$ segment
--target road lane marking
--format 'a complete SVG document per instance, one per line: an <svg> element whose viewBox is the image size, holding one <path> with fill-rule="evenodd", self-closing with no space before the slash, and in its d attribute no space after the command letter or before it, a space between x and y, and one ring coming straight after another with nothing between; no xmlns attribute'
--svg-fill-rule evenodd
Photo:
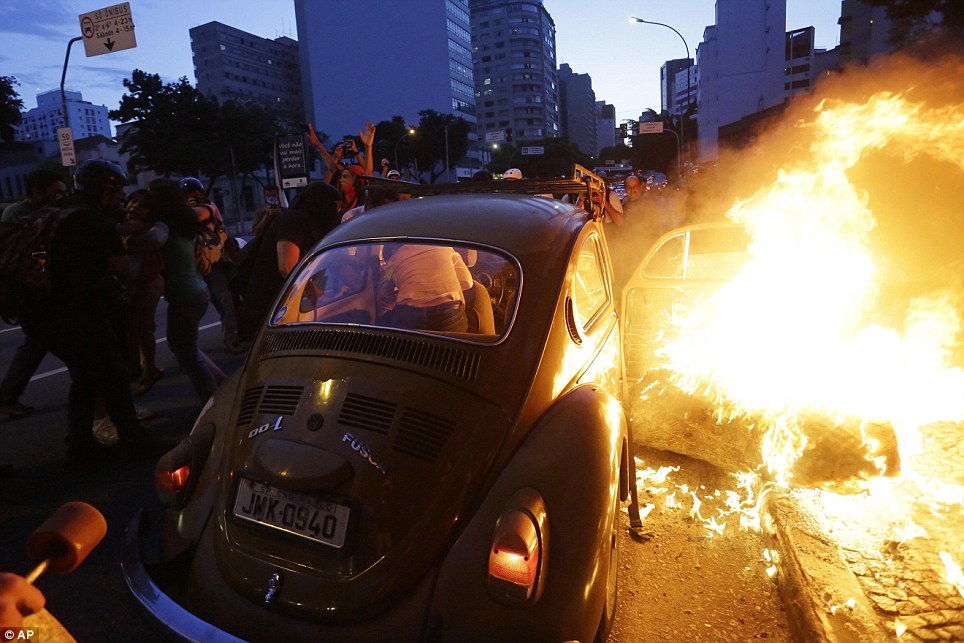
<svg viewBox="0 0 964 643"><path fill-rule="evenodd" d="M30 382L37 381L52 376L64 373L69 369L65 367L55 369L37 374L30 378ZM221 325L221 321L199 326L199 331L206 330ZM156 339L156 344L160 344L167 341L167 336Z"/></svg>

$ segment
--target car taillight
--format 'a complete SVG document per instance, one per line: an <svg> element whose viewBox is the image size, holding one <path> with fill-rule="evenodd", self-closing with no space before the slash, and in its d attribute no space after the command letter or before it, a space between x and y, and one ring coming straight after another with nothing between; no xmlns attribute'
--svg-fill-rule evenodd
<svg viewBox="0 0 964 643"><path fill-rule="evenodd" d="M186 502L196 484L212 447L215 431L214 425L209 422L195 427L190 435L158 460L154 472L155 489L160 500L163 504L179 506Z"/></svg>
<svg viewBox="0 0 964 643"><path fill-rule="evenodd" d="M512 604L525 604L539 599L544 582L547 548L547 528L545 511L541 496L532 489L524 489L513 496L500 517L493 535L488 561L487 587L494 598Z"/></svg>
<svg viewBox="0 0 964 643"><path fill-rule="evenodd" d="M190 473L190 465L186 465L172 471L165 469L154 469L155 484L159 493L172 494L176 495L181 492L186 488Z"/></svg>
<svg viewBox="0 0 964 643"><path fill-rule="evenodd" d="M527 600L530 596L536 580L541 552L536 529L530 517L520 511L513 511L505 518L496 534L489 558L489 573L492 578L507 583L506 592L523 601Z"/></svg>

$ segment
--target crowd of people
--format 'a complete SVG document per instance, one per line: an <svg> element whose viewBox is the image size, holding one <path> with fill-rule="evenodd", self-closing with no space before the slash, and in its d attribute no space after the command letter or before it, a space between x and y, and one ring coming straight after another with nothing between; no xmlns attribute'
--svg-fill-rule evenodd
<svg viewBox="0 0 964 643"><path fill-rule="evenodd" d="M231 353L244 352L259 330L287 276L310 248L335 227L364 211L364 180L368 175L401 181L401 173L382 158L376 174L373 153L375 128L369 121L356 137L347 137L328 150L309 124L309 139L324 163L325 177L302 188L289 209L284 204L285 194L275 185L264 186L265 205L254 217L251 237L244 249L226 234L220 209L207 198L204 184L198 178L158 179L126 196L127 175L119 165L99 158L78 167L72 196L58 174L40 169L27 176L27 198L4 209L2 222L27 221L51 203L74 210L52 245L50 269L53 289L48 308L25 315L18 321L25 337L0 381L0 413L9 418L23 417L34 410L19 400L48 351L66 363L71 379L67 418L67 469L94 465L114 441L132 456L155 456L165 446L152 439L140 424L151 412L134 405L134 398L147 394L166 373L158 364L155 318L162 297L167 303L167 345L203 405L227 375L199 347L199 326L211 303L219 314L225 349ZM640 177L628 176L622 202L610 191L604 197L605 221L621 231L608 237L618 284L624 283L638 258L639 238L653 239L667 227L648 209ZM218 230L224 247L211 259L201 261L200 234L205 229ZM368 196L381 202L405 197L385 190ZM522 179L522 171L514 167L503 173L503 180ZM474 180L491 180L493 175L481 171Z"/></svg>
<svg viewBox="0 0 964 643"><path fill-rule="evenodd" d="M226 351L242 353L253 338L284 281L303 255L346 216L363 208L361 175L372 175L375 127L369 122L359 135L362 151L353 138L343 140L330 153L311 135L326 165L326 180L313 182L300 192L290 208L284 208L278 186L265 187L265 206L254 219L253 238L242 253L238 242L224 233L223 216L198 178L158 179L125 195L129 177L120 165L104 159L88 160L76 169L73 194L58 173L39 169L27 175L27 197L3 210L2 220L9 225L25 225L39 217L48 205L70 210L51 242L49 266L51 293L44 306L17 319L24 336L0 382L0 414L8 420L27 416L35 410L19 401L48 352L64 362L71 377L67 414L65 469L74 470L94 467L113 452L122 451L132 458L155 457L171 446L150 436L141 424L152 412L134 404L134 398L147 394L166 373L158 364L155 317L162 297L167 305L167 347L192 385L201 406L227 376L199 346L199 326L211 303L218 312ZM212 243L201 243L205 229L220 230L222 247L211 260ZM398 172L382 165L382 175L399 177Z"/></svg>

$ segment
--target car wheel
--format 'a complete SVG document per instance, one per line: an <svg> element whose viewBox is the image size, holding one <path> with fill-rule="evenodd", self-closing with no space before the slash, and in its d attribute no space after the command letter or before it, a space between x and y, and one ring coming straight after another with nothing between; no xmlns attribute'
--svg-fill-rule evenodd
<svg viewBox="0 0 964 643"><path fill-rule="evenodd" d="M594 639L595 643L606 643L615 618L617 602L617 596L619 533L620 518L619 514L620 506L619 494L617 492L614 496L612 515L612 524L610 532L609 551L609 565L605 597L605 601L596 634Z"/></svg>

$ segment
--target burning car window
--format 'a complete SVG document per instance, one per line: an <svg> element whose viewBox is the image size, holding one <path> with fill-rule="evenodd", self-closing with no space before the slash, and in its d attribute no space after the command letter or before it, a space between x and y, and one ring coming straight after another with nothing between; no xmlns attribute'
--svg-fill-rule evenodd
<svg viewBox="0 0 964 643"><path fill-rule="evenodd" d="M504 335L512 319L518 297L519 271L514 261L495 251L468 246L406 241L371 242L330 248L312 257L302 265L269 322L274 326L304 323L353 324L427 332L483 341L496 341Z"/></svg>
<svg viewBox="0 0 964 643"><path fill-rule="evenodd" d="M734 278L748 258L748 239L744 230L737 226L721 226L717 227L688 230L683 231L663 241L642 267L642 277L653 278L722 281L728 281Z"/></svg>

